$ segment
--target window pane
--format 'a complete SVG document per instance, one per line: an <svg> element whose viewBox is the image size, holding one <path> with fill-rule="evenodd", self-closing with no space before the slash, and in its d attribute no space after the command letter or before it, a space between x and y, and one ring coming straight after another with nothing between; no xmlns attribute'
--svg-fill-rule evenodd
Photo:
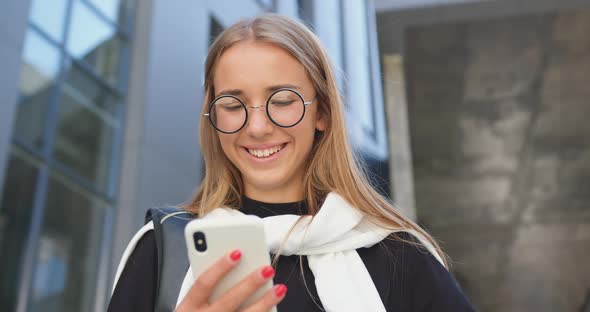
<svg viewBox="0 0 590 312"><path fill-rule="evenodd" d="M15 132L16 136L28 142L32 145L39 148L42 146L42 137L44 130L47 105L50 100L51 96L59 69L60 53L56 48L44 39L34 30L29 30L25 40L19 87L20 95Z"/></svg>
<svg viewBox="0 0 590 312"><path fill-rule="evenodd" d="M76 66L72 66L66 76L66 82L63 87L67 90L68 94L74 95L78 99L88 106L94 106L102 111L107 113L112 116L115 116L118 102L116 97L111 94L106 88L102 86L95 80L86 74L79 68Z"/></svg>
<svg viewBox="0 0 590 312"><path fill-rule="evenodd" d="M91 3L99 10L110 19L114 22L118 21L117 20L118 15L120 6L120 1L118 0L90 0Z"/></svg>
<svg viewBox="0 0 590 312"><path fill-rule="evenodd" d="M86 95L73 87L64 87L61 93L61 100L59 112L57 134L54 149L54 158L73 169L82 176L90 180L101 190L106 190L112 150L114 130L119 125L112 117L96 107ZM111 96L104 89L105 97Z"/></svg>
<svg viewBox="0 0 590 312"><path fill-rule="evenodd" d="M50 312L55 311L91 311L96 289L96 277L99 263L100 249L105 209L105 205L59 175L52 175L49 181L48 197L46 203L44 219L37 251L28 311Z"/></svg>
<svg viewBox="0 0 590 312"><path fill-rule="evenodd" d="M14 311L19 288L19 274L21 270L21 265L24 261L23 257L30 226L35 188L38 175L38 167L22 153L13 152L9 159L3 193L0 200L0 248L1 252L0 261L0 305L3 311Z"/></svg>
<svg viewBox="0 0 590 312"><path fill-rule="evenodd" d="M111 83L117 85L119 81L119 77L120 55L127 45L116 35L116 31L114 27L101 19L88 8L86 4L76 0L73 8L71 25L69 31L67 48L70 54L78 59L82 59L94 68L98 74Z"/></svg>
<svg viewBox="0 0 590 312"><path fill-rule="evenodd" d="M130 23L132 22L133 17L133 13L135 10L135 0L87 0L93 5L114 23L118 23L120 27L127 29L131 27Z"/></svg>
<svg viewBox="0 0 590 312"><path fill-rule="evenodd" d="M33 0L32 2L30 16L31 21L59 43L63 41L64 26L67 0Z"/></svg>

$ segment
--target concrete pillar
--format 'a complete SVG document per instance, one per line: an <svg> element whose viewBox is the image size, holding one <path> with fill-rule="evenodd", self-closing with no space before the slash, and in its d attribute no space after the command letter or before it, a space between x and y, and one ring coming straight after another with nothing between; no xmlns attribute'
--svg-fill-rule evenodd
<svg viewBox="0 0 590 312"><path fill-rule="evenodd" d="M404 74L402 57L398 54L389 54L382 57L384 97L388 128L389 134L388 138L389 142L390 164L390 176L392 195L396 208L406 216L414 220L416 219L413 172L412 158L410 142L410 134L408 122L405 79Z"/></svg>

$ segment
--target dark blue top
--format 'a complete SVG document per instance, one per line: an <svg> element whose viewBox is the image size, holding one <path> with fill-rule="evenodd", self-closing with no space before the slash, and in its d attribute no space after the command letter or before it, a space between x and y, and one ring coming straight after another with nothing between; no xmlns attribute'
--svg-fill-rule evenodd
<svg viewBox="0 0 590 312"><path fill-rule="evenodd" d="M426 250L406 241L419 242L415 238L405 232L391 237L369 248L361 248L357 250L375 284L387 311L454 312L475 311L471 304L451 274ZM138 242L121 275L108 307L108 312L153 311L156 290L157 270L157 254L154 234L151 230ZM284 284L289 288L286 297L278 306L278 312L323 311L316 289L313 275L304 256L279 256L274 282ZM256 215L262 217L283 214L304 214L308 212L304 202L275 204L264 203L244 197L241 211L246 214Z"/></svg>

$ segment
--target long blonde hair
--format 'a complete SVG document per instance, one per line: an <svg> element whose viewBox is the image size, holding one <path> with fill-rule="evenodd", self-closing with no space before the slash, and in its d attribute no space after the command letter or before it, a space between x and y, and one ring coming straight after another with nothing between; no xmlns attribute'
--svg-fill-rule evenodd
<svg viewBox="0 0 590 312"><path fill-rule="evenodd" d="M305 26L299 22L284 16L273 14L267 14L253 18L240 21L223 31L210 47L205 66L205 94L202 112L205 113L215 94L213 78L215 64L222 54L231 46L241 41L252 40L275 44L292 54L304 66L317 94L318 111L327 121L326 131L317 133L309 158L303 182L305 198L311 215L316 215L322 201L329 192L336 192L352 205L365 213L377 224L386 228L412 230L419 233L430 242L448 267L445 255L435 240L415 223L396 211L390 202L372 187L367 178L364 168L354 154L346 136L342 99L338 90L335 77L327 54L322 47L318 38ZM221 148L216 130L205 120L201 120L199 140L206 166L204 179L193 199L183 208L198 215L202 215L217 207L240 207L243 187L240 171L228 160Z"/></svg>

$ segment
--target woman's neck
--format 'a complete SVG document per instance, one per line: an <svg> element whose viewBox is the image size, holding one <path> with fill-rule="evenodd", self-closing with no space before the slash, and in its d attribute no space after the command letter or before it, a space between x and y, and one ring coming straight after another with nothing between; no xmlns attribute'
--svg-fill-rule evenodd
<svg viewBox="0 0 590 312"><path fill-rule="evenodd" d="M286 188L264 189L258 189L254 187L250 186L246 184L244 191L244 196L257 201L268 203L290 203L299 202L304 200L303 191L299 188Z"/></svg>
<svg viewBox="0 0 590 312"><path fill-rule="evenodd" d="M251 215L255 215L262 218L272 216L288 214L295 215L304 215L308 214L307 202L303 201L287 203L268 203L259 201L243 196L242 199L242 204L240 209L243 213Z"/></svg>

